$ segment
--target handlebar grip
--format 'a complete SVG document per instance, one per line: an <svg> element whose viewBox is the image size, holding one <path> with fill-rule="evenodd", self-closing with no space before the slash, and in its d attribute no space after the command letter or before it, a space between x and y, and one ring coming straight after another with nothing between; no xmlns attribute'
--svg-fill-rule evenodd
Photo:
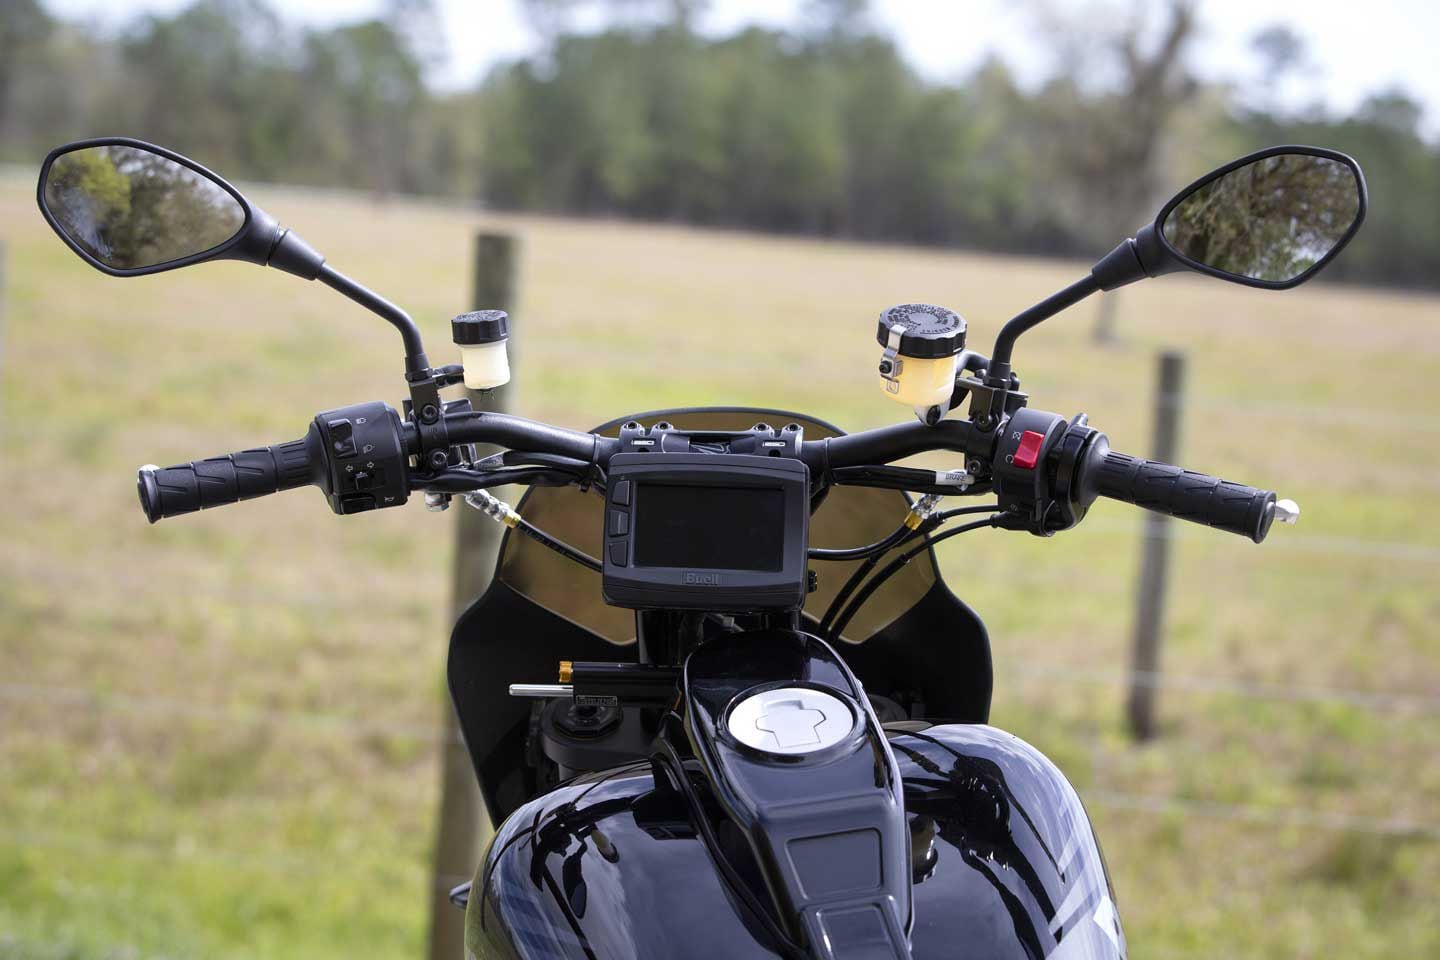
<svg viewBox="0 0 1440 960"><path fill-rule="evenodd" d="M307 485L313 482L311 457L307 437L302 439L163 468L147 466L138 470L137 485L141 505L151 523L165 518Z"/></svg>
<svg viewBox="0 0 1440 960"><path fill-rule="evenodd" d="M1094 475L1095 489L1100 495L1134 504L1153 511L1245 536L1257 543L1264 541L1274 519L1275 493L1228 481L1168 464L1134 457L1107 450Z"/></svg>

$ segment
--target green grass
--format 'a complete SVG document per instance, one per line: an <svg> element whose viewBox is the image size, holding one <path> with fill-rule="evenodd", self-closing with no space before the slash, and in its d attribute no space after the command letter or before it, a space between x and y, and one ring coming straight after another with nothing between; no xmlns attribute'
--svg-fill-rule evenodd
<svg viewBox="0 0 1440 960"><path fill-rule="evenodd" d="M9 277L0 361L0 439L7 490L0 541L0 957L416 956L423 951L438 760L447 593L449 518L411 509L339 520L309 490L149 527L134 504L133 469L299 436L314 411L364 399L402 396L395 332L319 286L237 263L117 281L87 270L42 225L26 181L1 180L0 223ZM1050 752L1089 796L1135 956L1380 957L1440 955L1440 843L1430 834L1339 829L1340 819L1440 825L1440 520L1428 506L1440 485L1440 300L1320 286L1281 295L1176 278L1126 289L1119 306L1124 343L1104 350L1089 342L1094 305L1084 305L1023 340L1016 362L1037 407L1088 412L1120 450L1146 450L1155 348L1181 345L1190 355L1184 462L1295 496L1306 514L1262 547L1206 530L1186 530L1176 546L1165 675L1274 689L1373 691L1413 698L1381 706L1250 696L1202 687L1161 691L1162 739L1138 748L1123 736L1122 687L1139 544L1134 511L1103 503L1081 530L1046 541L995 532L976 533L965 549L989 552L984 566L944 551L951 586L988 618L997 659L996 721ZM351 273L413 310L437 360L448 357L447 317L466 307L470 237L479 225L516 231L524 242L516 362L521 413L580 427L638 409L709 402L781 406L860 428L905 417L874 386L874 316L891 303L926 299L959 309L982 350L1005 317L1074 277L1081 264L541 218L515 218L260 188L255 197Z"/></svg>

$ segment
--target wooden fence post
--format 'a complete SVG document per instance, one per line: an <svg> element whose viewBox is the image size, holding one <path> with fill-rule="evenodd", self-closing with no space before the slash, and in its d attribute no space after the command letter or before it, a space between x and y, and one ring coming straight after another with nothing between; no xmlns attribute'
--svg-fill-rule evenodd
<svg viewBox="0 0 1440 960"><path fill-rule="evenodd" d="M1119 339L1117 329L1118 323L1117 318L1120 295L1117 290L1102 294L1098 299L1095 325L1092 332L1092 339L1096 344L1104 346L1112 345Z"/></svg>
<svg viewBox="0 0 1440 960"><path fill-rule="evenodd" d="M1127 712L1131 734L1139 741L1151 739L1156 733L1155 707L1170 551L1171 518L1148 510L1145 514L1130 683L1127 704ZM1185 363L1185 354L1167 351L1160 355L1155 414L1155 428L1152 457L1167 464L1177 461Z"/></svg>
<svg viewBox="0 0 1440 960"><path fill-rule="evenodd" d="M443 746L442 788L432 875L429 956L432 960L455 960L465 956L463 914L447 899L450 888L471 878L490 831L469 754L462 743L452 704L447 713L446 737ZM478 512L457 504L455 509L456 541L452 579L451 623L470 605L477 591L493 574L503 528ZM517 245L512 235L481 233L476 236L473 264L473 308L512 310L515 301ZM513 386L496 389L485 408L506 412L513 404ZM512 364L515 357L513 328L507 347Z"/></svg>
<svg viewBox="0 0 1440 960"><path fill-rule="evenodd" d="M4 240L0 238L0 344L3 344L3 335L6 316L6 249ZM3 354L0 354L0 361L3 361Z"/></svg>

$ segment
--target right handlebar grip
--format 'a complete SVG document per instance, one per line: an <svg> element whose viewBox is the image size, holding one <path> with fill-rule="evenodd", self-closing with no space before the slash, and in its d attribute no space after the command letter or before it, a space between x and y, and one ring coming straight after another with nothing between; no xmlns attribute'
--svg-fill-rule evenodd
<svg viewBox="0 0 1440 960"><path fill-rule="evenodd" d="M1168 464L1107 451L1095 474L1096 491L1103 496L1131 503L1150 510L1245 536L1257 543L1265 539L1274 518L1275 493L1228 481Z"/></svg>
<svg viewBox="0 0 1440 960"><path fill-rule="evenodd" d="M137 486L141 504L151 524L165 518L307 485L313 481L308 438L163 468L144 466L138 471Z"/></svg>

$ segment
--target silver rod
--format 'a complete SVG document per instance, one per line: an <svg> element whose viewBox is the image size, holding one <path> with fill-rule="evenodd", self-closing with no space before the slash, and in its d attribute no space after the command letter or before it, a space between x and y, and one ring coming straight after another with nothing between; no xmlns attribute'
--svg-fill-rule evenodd
<svg viewBox="0 0 1440 960"><path fill-rule="evenodd" d="M510 684L509 689L509 695L513 697L532 698L550 698L573 697L573 685L567 684Z"/></svg>

